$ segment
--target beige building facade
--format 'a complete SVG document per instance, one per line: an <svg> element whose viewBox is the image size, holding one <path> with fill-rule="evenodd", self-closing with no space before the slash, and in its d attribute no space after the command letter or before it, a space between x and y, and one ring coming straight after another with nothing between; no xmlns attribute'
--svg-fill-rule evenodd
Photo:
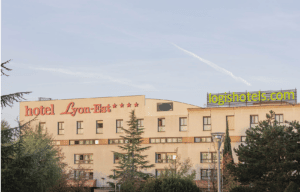
<svg viewBox="0 0 300 192"><path fill-rule="evenodd" d="M118 160L112 151L122 152L117 146L126 142L119 137L123 134L121 127L128 128L127 122L131 111L134 110L140 127L144 128L143 145L152 147L144 153L155 167L146 171L158 176L172 159L180 154L182 160L190 158L197 173L196 180L206 182L211 177L210 173L215 169L216 157L216 150L211 138L211 132L225 132L227 121L229 126L233 149L241 144L245 138L245 132L249 127L257 125L258 121L266 120L266 114L271 110L275 111L277 120L282 124L294 120L300 121L300 104L292 105L271 105L244 107L227 107L205 108L170 100L148 99L143 95L138 96L110 97L78 99L36 101L20 102L20 117L21 123L31 120L37 116L37 120L32 122L33 127L40 125L46 131L52 135L56 145L60 146L65 156L65 160L68 165L76 169L78 164L89 173L87 177L91 180L96 180L95 186L100 188L103 184L103 178L108 181L108 175L113 174L113 170ZM174 151L178 148L177 155ZM234 155L236 162L238 158Z"/></svg>

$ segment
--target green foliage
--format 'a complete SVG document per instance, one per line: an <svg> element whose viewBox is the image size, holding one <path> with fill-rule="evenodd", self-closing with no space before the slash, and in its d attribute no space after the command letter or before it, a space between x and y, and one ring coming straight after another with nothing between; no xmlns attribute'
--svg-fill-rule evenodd
<svg viewBox="0 0 300 192"><path fill-rule="evenodd" d="M245 186L238 186L230 190L230 192L261 192L259 191L258 191L252 188Z"/></svg>
<svg viewBox="0 0 300 192"><path fill-rule="evenodd" d="M24 133L18 135L19 137L14 139L10 138L10 139L7 138L2 141L1 149L5 152L1 157L2 166L1 167L1 178L2 190L9 192L21 191L36 192L34 191L42 192L47 190L53 186L60 178L65 164L61 163L60 159L59 150L55 148L52 144L51 138L46 134L41 133L39 128L34 131L30 129L24 130ZM0 132L7 131L4 126ZM12 149L11 153L7 153L7 149ZM14 130L13 128L8 131Z"/></svg>
<svg viewBox="0 0 300 192"><path fill-rule="evenodd" d="M264 191L282 192L292 180L297 183L300 183L300 140L300 123L295 121L286 126L278 124L274 119L275 113L271 110L269 115L268 113L266 121L259 122L259 125L254 128L249 128L246 132L247 138L245 144L241 144L235 151L236 152L240 162L235 166L229 166L230 169L242 184L252 184L256 186L257 190Z"/></svg>
<svg viewBox="0 0 300 192"><path fill-rule="evenodd" d="M152 191L159 192L201 192L200 190L194 182L188 179L178 178L161 178L153 179L155 178L151 178L147 180L142 190L142 192L154 192Z"/></svg>
<svg viewBox="0 0 300 192"><path fill-rule="evenodd" d="M192 170L193 165L190 158L185 159L182 163L181 158L181 156L182 155L178 154L178 148L176 148L175 151L177 155L176 154L176 159L172 161L170 161L169 166L164 168L166 169L164 171L160 176L160 177L165 178L179 178L191 180L191 181L195 179L196 175L196 171L194 170Z"/></svg>
<svg viewBox="0 0 300 192"><path fill-rule="evenodd" d="M224 149L223 156L226 156L224 155L228 154L232 157L231 158L233 162L232 151L231 144L231 140L229 134L228 122L226 122L226 132L224 144Z"/></svg>
<svg viewBox="0 0 300 192"><path fill-rule="evenodd" d="M133 109L130 115L130 120L128 123L129 129L122 128L125 134L126 135L119 136L128 142L118 146L122 151L124 153L114 152L114 156L115 155L119 156L120 160L115 170L115 175L110 175L110 178L117 179L121 183L128 181L132 181L139 182L148 178L149 174L142 172L144 170L152 167L155 165L151 164L149 166L149 161L144 159L148 156L140 154L144 151L150 149L150 146L145 147L141 147L142 139L141 135L144 133L142 128L138 128L138 123Z"/></svg>
<svg viewBox="0 0 300 192"><path fill-rule="evenodd" d="M284 192L300 192L299 186L294 182L290 182L290 183L287 187Z"/></svg>

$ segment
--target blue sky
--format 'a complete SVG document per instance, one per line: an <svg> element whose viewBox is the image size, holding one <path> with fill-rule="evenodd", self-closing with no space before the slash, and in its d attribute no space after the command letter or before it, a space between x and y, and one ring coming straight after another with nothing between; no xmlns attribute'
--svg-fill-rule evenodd
<svg viewBox="0 0 300 192"><path fill-rule="evenodd" d="M203 106L206 102L206 93L288 89L299 88L300 82L299 74L300 68L299 59L300 47L300 1L255 0L247 1L137 1L63 0L40 1L34 0L11 0L2 2L2 62L12 58L14 60L7 66L13 69L7 77L2 77L1 94L23 91L33 91L25 98L36 101L38 97L49 97L55 99L81 98L134 95L146 95L146 98L168 99ZM2 110L2 119L6 119L15 127L15 120L19 114L19 106L17 102L12 108L8 107Z"/></svg>

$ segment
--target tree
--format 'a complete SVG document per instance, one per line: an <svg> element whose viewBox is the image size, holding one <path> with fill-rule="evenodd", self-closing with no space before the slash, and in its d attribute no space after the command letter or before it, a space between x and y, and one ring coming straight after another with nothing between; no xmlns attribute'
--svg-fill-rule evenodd
<svg viewBox="0 0 300 192"><path fill-rule="evenodd" d="M194 170L192 170L193 165L190 158L185 159L182 163L181 159L181 155L178 154L178 148L175 149L176 154L177 154L175 159L171 161L169 160L170 161L169 166L165 167L165 169L160 176L160 177L165 178L178 178L187 179L192 181L194 180L196 175L196 171Z"/></svg>
<svg viewBox="0 0 300 192"><path fill-rule="evenodd" d="M12 107L12 106L14 102L18 102L26 99L22 96L25 94L28 94L32 92L17 92L15 93L8 94L6 95L2 95L1 98L1 106L2 108L8 106ZM7 64L12 60L8 60L8 61L1 63L1 75L8 76L4 71L5 70L10 71L13 70L5 66Z"/></svg>
<svg viewBox="0 0 300 192"><path fill-rule="evenodd" d="M125 144L117 146L125 153L121 153L113 151L114 155L118 156L120 159L115 171L115 176L111 175L110 174L110 178L117 179L122 183L130 181L131 182L138 182L147 178L150 175L141 171L152 167L155 165L151 164L149 166L149 161L144 159L148 156L140 154L146 150L150 148L150 146L144 147L141 146L142 140L143 129L138 127L138 122L136 118L134 110L130 113L130 120L128 123L129 129L121 128L125 132L125 136L119 136L125 140Z"/></svg>
<svg viewBox="0 0 300 192"><path fill-rule="evenodd" d="M59 153L59 149L52 145L52 141L51 137L47 134L42 133L41 129L39 126L36 130L30 129L26 129L16 141L12 141L14 146L16 150L11 153L8 161L4 161L4 165L2 165L1 176L2 191L42 191L40 192L46 191L56 184L60 178L62 174L65 164L60 161L62 157Z"/></svg>
<svg viewBox="0 0 300 192"><path fill-rule="evenodd" d="M224 144L224 148L223 157L228 154L231 158L233 160L232 154L231 141L229 134L228 122L226 122L226 132Z"/></svg>
<svg viewBox="0 0 300 192"><path fill-rule="evenodd" d="M256 191L266 191L281 192L287 187L290 182L300 183L300 126L299 122L294 121L286 125L281 125L274 119L275 115L274 111L270 111L270 114L266 114L267 120L258 123L260 124L254 128L249 128L246 132L247 135L245 144L241 144L238 148L234 150L237 154L238 158L240 162L235 166L229 166L230 169L242 184L250 184L258 189Z"/></svg>
<svg viewBox="0 0 300 192"><path fill-rule="evenodd" d="M228 121L226 124L226 133L225 137L224 148L222 164L223 164L222 169L223 184L222 184L224 192L228 192L235 187L239 185L238 184L235 180L235 178L227 167L229 165L234 163L233 156L232 157L231 140L229 134Z"/></svg>

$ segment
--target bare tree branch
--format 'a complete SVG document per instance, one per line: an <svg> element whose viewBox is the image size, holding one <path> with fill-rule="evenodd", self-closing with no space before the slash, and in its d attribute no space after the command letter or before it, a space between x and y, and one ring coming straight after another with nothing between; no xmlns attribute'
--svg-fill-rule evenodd
<svg viewBox="0 0 300 192"><path fill-rule="evenodd" d="M1 77L3 75L8 76L10 75L5 74L3 69L8 70L6 71L10 71L13 69L8 68L5 66L3 66L11 61L12 60L7 60L9 61L6 61L2 63L1 64Z"/></svg>

